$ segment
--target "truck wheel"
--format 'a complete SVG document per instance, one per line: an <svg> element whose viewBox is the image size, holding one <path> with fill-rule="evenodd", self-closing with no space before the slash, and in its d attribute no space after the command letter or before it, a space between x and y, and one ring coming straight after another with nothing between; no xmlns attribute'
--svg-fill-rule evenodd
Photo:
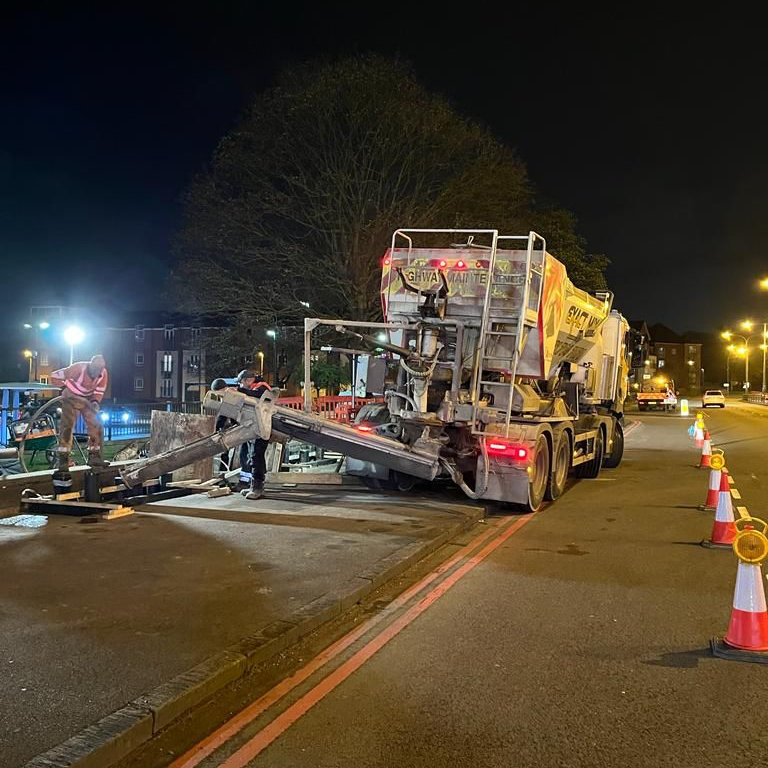
<svg viewBox="0 0 768 768"><path fill-rule="evenodd" d="M594 459L577 466L575 470L576 476L580 478L593 479L598 477L602 465L604 450L604 443L603 430L599 428L595 441Z"/></svg>
<svg viewBox="0 0 768 768"><path fill-rule="evenodd" d="M624 449L624 437L622 424L617 422L615 426L611 451L603 461L603 467L608 468L614 468L618 466L622 460Z"/></svg>
<svg viewBox="0 0 768 768"><path fill-rule="evenodd" d="M535 512L540 508L545 496L550 474L551 465L549 443L545 435L541 433L536 440L534 456L528 487L528 511Z"/></svg>
<svg viewBox="0 0 768 768"><path fill-rule="evenodd" d="M552 463L552 469L545 494L545 498L549 500L555 500L561 496L565 489L566 482L571 469L572 457L572 450L570 437L568 432L563 431L560 436L553 452Z"/></svg>

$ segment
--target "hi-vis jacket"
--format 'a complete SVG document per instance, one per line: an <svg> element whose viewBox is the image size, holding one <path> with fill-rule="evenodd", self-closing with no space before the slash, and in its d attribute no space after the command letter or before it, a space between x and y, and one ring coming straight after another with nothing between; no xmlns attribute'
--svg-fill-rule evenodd
<svg viewBox="0 0 768 768"><path fill-rule="evenodd" d="M106 390L108 382L108 373L106 369L102 369L101 373L94 379L89 376L88 371L89 362L76 362L67 367L52 372L51 376L55 383L60 383L73 394L91 401L101 402Z"/></svg>

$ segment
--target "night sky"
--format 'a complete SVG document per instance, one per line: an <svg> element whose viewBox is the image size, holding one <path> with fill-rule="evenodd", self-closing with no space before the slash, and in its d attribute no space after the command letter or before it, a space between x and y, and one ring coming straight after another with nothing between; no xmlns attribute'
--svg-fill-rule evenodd
<svg viewBox="0 0 768 768"><path fill-rule="evenodd" d="M281 68L319 56L371 51L398 53L411 60L425 86L445 94L459 112L486 123L501 140L517 149L542 197L574 212L590 249L612 259L608 275L618 308L628 316L666 324L678 332L717 330L746 315L768 320L768 298L755 289L756 278L768 273L768 150L766 140L766 48L757 19L696 18L645 9L638 17L616 8L609 17L575 6L572 11L516 10L503 15L475 3L456 15L437 3L427 12L412 5L379 5L379 11L332 11L327 4L276 4L265 12L259 3L217 3L199 11L181 3L175 10L81 11L54 4L7 13L0 23L0 249L4 273L4 333L18 326L30 302L132 310L164 307L162 282L170 266L169 241L179 220L178 196L192 176L204 166L221 136L233 127L252 94L271 86Z"/></svg>

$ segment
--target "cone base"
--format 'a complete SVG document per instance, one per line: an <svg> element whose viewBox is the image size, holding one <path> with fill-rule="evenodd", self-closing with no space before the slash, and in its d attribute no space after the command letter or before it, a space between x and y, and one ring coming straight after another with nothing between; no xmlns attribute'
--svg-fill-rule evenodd
<svg viewBox="0 0 768 768"><path fill-rule="evenodd" d="M697 506L697 510L703 511L712 512L716 510L716 506L712 506L705 504L701 504Z"/></svg>
<svg viewBox="0 0 768 768"><path fill-rule="evenodd" d="M717 637L712 637L710 641L710 647L714 656L729 660L768 664L768 652L742 650L728 644L723 638Z"/></svg>
<svg viewBox="0 0 768 768"><path fill-rule="evenodd" d="M732 544L726 544L714 542L709 539L700 541L701 546L708 548L730 550L734 549L733 548Z"/></svg>

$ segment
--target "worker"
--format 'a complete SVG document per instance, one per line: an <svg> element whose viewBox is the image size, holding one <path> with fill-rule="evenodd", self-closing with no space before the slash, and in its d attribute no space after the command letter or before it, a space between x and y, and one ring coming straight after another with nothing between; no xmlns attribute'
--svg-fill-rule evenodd
<svg viewBox="0 0 768 768"><path fill-rule="evenodd" d="M59 429L57 452L58 464L57 471L54 475L54 486L58 478L63 486L72 481L69 477L69 457L77 413L82 414L88 433L88 464L92 467L101 467L108 466L102 456L103 432L98 413L101 401L107 388L108 374L104 357L97 353L89 361L75 362L66 367L52 372L51 377L53 383L62 387L62 412Z"/></svg>
<svg viewBox="0 0 768 768"><path fill-rule="evenodd" d="M215 425L215 430L218 432L235 425L237 423L232 419L225 416L218 416ZM230 388L225 379L221 378L217 378L213 380L210 388L212 392L222 393L225 390ZM224 472L228 472L230 465L229 450L219 455L219 462Z"/></svg>
<svg viewBox="0 0 768 768"><path fill-rule="evenodd" d="M265 455L269 440L257 438L249 443L244 443L241 447L241 468L249 470L251 476L249 488L241 491L247 500L255 500L263 497L266 472L266 462ZM251 397L260 398L271 389L270 385L258 374L246 368L237 375L238 391Z"/></svg>

